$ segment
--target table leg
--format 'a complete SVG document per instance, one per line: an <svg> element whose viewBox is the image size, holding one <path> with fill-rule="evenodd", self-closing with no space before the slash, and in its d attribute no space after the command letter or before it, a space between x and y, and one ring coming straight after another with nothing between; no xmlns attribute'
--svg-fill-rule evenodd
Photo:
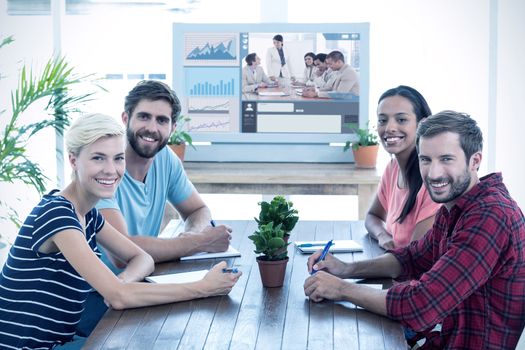
<svg viewBox="0 0 525 350"><path fill-rule="evenodd" d="M375 195L377 191L377 185L365 184L359 184L357 189L358 195L358 216L359 220L364 220L372 202Z"/></svg>

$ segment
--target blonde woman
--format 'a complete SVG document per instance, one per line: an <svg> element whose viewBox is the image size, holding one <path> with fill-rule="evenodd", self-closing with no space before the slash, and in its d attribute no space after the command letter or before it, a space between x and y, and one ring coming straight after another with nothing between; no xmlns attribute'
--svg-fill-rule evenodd
<svg viewBox="0 0 525 350"><path fill-rule="evenodd" d="M200 281L187 284L151 284L138 282L154 270L153 258L107 223L94 207L98 200L112 196L125 170L125 132L121 124L114 118L99 114L82 116L73 123L66 136L66 143L70 164L73 170L72 182L62 191L54 190L44 196L26 219L21 228L0 275L0 348L57 348L73 339L89 291L94 287L111 307L120 309L160 304L229 293L241 274L223 274L221 269L226 266L225 262L219 263ZM97 242L127 265L117 277L100 260Z"/></svg>

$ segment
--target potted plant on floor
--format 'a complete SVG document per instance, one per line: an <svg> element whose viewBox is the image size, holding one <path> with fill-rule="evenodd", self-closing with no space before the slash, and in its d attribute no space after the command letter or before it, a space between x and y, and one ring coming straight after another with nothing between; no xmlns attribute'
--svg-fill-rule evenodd
<svg viewBox="0 0 525 350"><path fill-rule="evenodd" d="M194 147L192 138L189 134L185 129L185 125L191 120L189 117L186 117L181 114L177 117L176 122L176 126L168 141L168 144L175 154L179 157L181 161L185 161L184 160L186 145L192 146L191 147L196 150L196 148Z"/></svg>
<svg viewBox="0 0 525 350"><path fill-rule="evenodd" d="M284 240L284 232L281 224L274 226L273 222L260 225L257 231L248 237L254 242L255 248L254 252L259 255L256 259L258 263L263 287L279 287L283 285L286 268L289 259L287 248L288 244Z"/></svg>
<svg viewBox="0 0 525 350"><path fill-rule="evenodd" d="M285 232L284 237L285 242L288 242L290 233L295 226L299 219L297 210L293 208L293 204L291 201L287 201L283 196L275 196L270 203L263 201L258 203L261 207L259 217L255 219L259 226L273 222L275 226L281 224L281 229Z"/></svg>
<svg viewBox="0 0 525 350"><path fill-rule="evenodd" d="M357 128L355 124L353 124L353 129L356 133L358 137L358 140L353 142L351 141L347 141L342 151L346 151L351 148L353 152L356 167L361 168L376 168L378 149L379 147L377 134L373 131L371 131L368 127L365 129Z"/></svg>

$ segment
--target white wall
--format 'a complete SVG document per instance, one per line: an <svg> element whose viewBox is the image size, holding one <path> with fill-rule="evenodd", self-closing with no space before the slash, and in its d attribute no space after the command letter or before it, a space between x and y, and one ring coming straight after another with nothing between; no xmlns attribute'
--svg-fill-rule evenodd
<svg viewBox="0 0 525 350"><path fill-rule="evenodd" d="M256 1L249 4L240 0L202 0L193 12L160 15L142 11L109 13L87 16L67 16L64 20L63 52L81 72L111 73L119 70L126 74L142 70L146 73L164 71L168 74L167 81L171 81L171 22L216 23L257 23L261 17L267 19L273 13L280 13L277 22L312 23L370 22L370 110L373 117L377 99L384 90L400 84L412 85L423 93L434 112L444 109L454 109L470 113L480 124L487 140L489 132L495 132L496 144L486 144L484 155L495 153L495 170L502 170L508 187L521 206L525 208L525 188L520 181L525 167L519 154L525 121L518 104L525 95L525 22L525 3L521 0L333 0L328 3L313 6L302 0L288 0L287 11L259 11L266 1ZM15 34L17 41L0 52L0 72L9 77L0 81L0 110L7 107L9 92L16 83L18 62L27 62L40 66L52 53L52 25L50 16L6 16L5 1L0 1L0 36ZM489 76L491 66L489 59L490 10L495 8L497 12L496 96L490 95ZM47 141L52 134L42 138L32 151L51 178L55 178L54 144ZM103 95L91 109L118 115L122 109L124 90L113 95ZM20 216L25 216L34 203L31 199L20 204ZM489 115L489 102L492 97L497 115ZM496 118L496 130L488 129L489 118ZM274 0L274 7L283 6L279 0ZM486 162L480 173L487 173Z"/></svg>
<svg viewBox="0 0 525 350"><path fill-rule="evenodd" d="M523 181L525 170L525 163L521 152L524 146L525 118L523 109L525 96L525 2L521 0L507 0L498 2L498 30L497 43L498 47L496 113L495 117L497 123L495 148L496 154L496 169L503 172L504 180L511 194L523 210L525 210L525 188Z"/></svg>
<svg viewBox="0 0 525 350"><path fill-rule="evenodd" d="M525 2L518 0L396 0L333 0L323 7L324 11L318 6L306 6L303 0L289 0L289 22L370 22L370 112L375 110L378 97L388 88L403 84L415 86L425 97L434 113L444 109L452 109L468 113L478 121L485 137L483 166L480 170L481 175L494 171L503 171L504 179L512 195L521 207L525 209L525 189L521 180L525 165L518 153L523 144L523 134L525 119L520 115L521 109L519 104L525 96ZM495 10L496 18L495 78L497 86L497 95L492 94L489 79L491 73L490 48L491 14ZM495 169L488 168L489 154L495 157ZM495 118L496 130L489 128L489 118ZM496 105L496 115L489 115L491 103ZM493 134L496 142L487 144Z"/></svg>

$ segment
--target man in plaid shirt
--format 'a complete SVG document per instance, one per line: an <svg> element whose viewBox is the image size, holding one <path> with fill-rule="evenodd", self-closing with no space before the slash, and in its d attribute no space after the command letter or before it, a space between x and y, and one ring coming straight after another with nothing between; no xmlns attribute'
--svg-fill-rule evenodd
<svg viewBox="0 0 525 350"><path fill-rule="evenodd" d="M326 299L350 301L371 311L399 321L403 326L424 334L425 341L421 349L514 349L525 324L525 222L523 214L503 184L501 174L497 173L478 178L477 172L482 158L482 134L475 121L467 115L449 111L444 111L428 118L419 124L416 141L422 178L433 200L444 204L437 214L433 228L420 240L412 242L409 246L389 251L381 257L353 263L345 263L329 254L324 261L317 262L319 251L308 259L308 269L323 270L306 279L304 287L305 294L315 301ZM389 289L382 291L343 281L342 278L363 278L367 277L391 277L400 282Z"/></svg>

